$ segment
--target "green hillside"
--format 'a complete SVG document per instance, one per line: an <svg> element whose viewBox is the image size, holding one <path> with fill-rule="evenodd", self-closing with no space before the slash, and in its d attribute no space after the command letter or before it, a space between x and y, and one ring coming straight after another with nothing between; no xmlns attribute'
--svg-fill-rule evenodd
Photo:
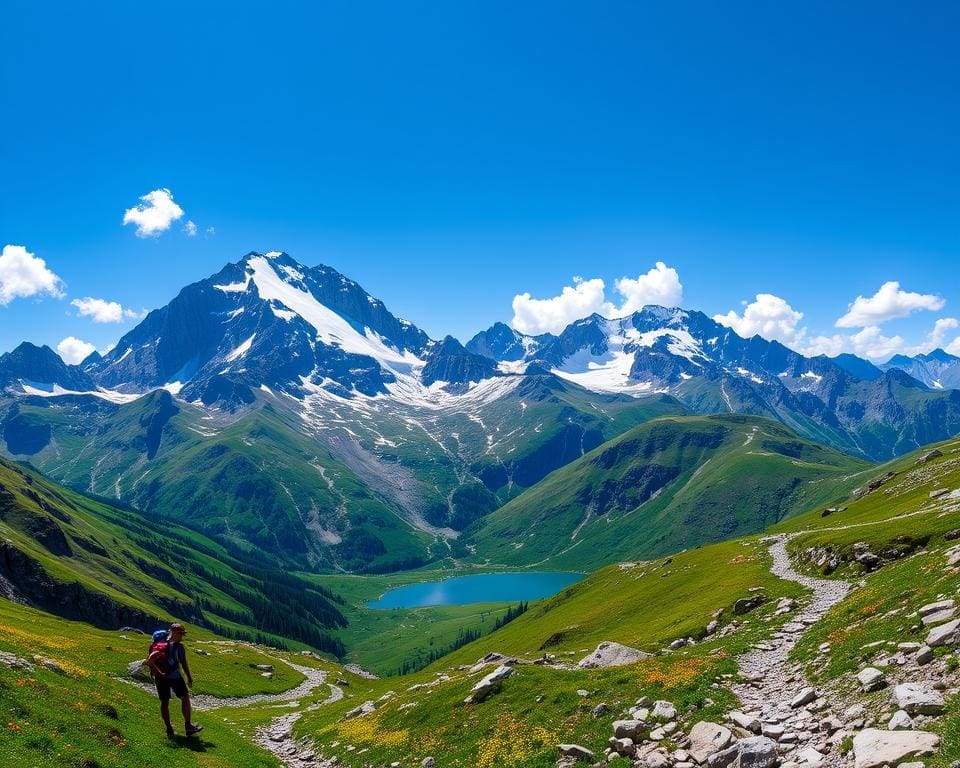
<svg viewBox="0 0 960 768"><path fill-rule="evenodd" d="M735 415L667 417L645 423L608 442L560 470L484 519L467 533L467 541L479 561L500 564L590 568L619 559L645 558L754 532L815 505L828 502L855 485L869 464L800 438L780 424L763 418Z"/></svg>
<svg viewBox="0 0 960 768"><path fill-rule="evenodd" d="M344 653L341 645L329 632L345 623L335 595L325 589L281 572L275 564L243 555L242 561L235 553L191 529L169 523L159 524L133 512L117 508L63 488L20 466L0 458L0 586L8 597L29 602L66 618L80 619L101 627L114 629L128 624L146 630L169 622L171 616L232 636L251 639L292 640L335 654Z"/></svg>

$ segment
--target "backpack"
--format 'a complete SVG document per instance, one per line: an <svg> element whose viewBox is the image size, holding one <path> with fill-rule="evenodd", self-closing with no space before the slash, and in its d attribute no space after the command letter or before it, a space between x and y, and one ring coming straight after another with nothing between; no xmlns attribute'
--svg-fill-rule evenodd
<svg viewBox="0 0 960 768"><path fill-rule="evenodd" d="M169 652L170 646L168 630L158 630L152 633L152 641L148 651L148 658L159 650L162 654L162 660L157 664L161 669L165 673L169 671ZM151 677L154 670L150 667Z"/></svg>

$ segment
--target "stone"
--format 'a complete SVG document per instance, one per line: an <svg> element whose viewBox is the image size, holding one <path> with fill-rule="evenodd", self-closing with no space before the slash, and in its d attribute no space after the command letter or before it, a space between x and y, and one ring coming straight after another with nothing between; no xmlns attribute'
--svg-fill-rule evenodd
<svg viewBox="0 0 960 768"><path fill-rule="evenodd" d="M658 749L643 756L639 762L642 768L669 768L670 764L670 760L666 754Z"/></svg>
<svg viewBox="0 0 960 768"><path fill-rule="evenodd" d="M958 637L958 628L960 628L960 619L956 619L935 627L930 631L926 639L926 645L933 647L943 646L952 644L956 642Z"/></svg>
<svg viewBox="0 0 960 768"><path fill-rule="evenodd" d="M695 761L703 764L709 756L726 748L733 739L733 735L729 729L721 725L706 721L700 721L695 724L689 734L690 744L688 751Z"/></svg>
<svg viewBox="0 0 960 768"><path fill-rule="evenodd" d="M897 648L900 652L909 654L918 651L922 647L920 643L912 642L902 642L897 644Z"/></svg>
<svg viewBox="0 0 960 768"><path fill-rule="evenodd" d="M593 653L585 657L578 662L578 667L585 669L614 667L623 666L651 657L653 655L634 648L614 642L604 641L599 644Z"/></svg>
<svg viewBox="0 0 960 768"><path fill-rule="evenodd" d="M931 662L934 658L933 650L927 645L922 645L916 653L915 660L918 665L924 665Z"/></svg>
<svg viewBox="0 0 960 768"><path fill-rule="evenodd" d="M251 665L255 669L264 672L274 672L274 665L270 664L257 664Z"/></svg>
<svg viewBox="0 0 960 768"><path fill-rule="evenodd" d="M584 761L592 761L594 753L590 750L580 745L574 744L559 744L558 748L562 755Z"/></svg>
<svg viewBox="0 0 960 768"><path fill-rule="evenodd" d="M591 715L595 718L597 718L608 712L609 708L606 703L600 703L594 707L591 711Z"/></svg>
<svg viewBox="0 0 960 768"><path fill-rule="evenodd" d="M635 742L630 738L612 738L608 743L615 752L621 755L631 755L635 750Z"/></svg>
<svg viewBox="0 0 960 768"><path fill-rule="evenodd" d="M434 768L436 764L435 758L429 756L424 758L421 762L421 768Z"/></svg>
<svg viewBox="0 0 960 768"><path fill-rule="evenodd" d="M713 618L707 625L705 631L707 635L711 635L715 633L719 626L719 621Z"/></svg>
<svg viewBox="0 0 960 768"><path fill-rule="evenodd" d="M845 720L848 721L859 719L864 717L865 713L865 709L864 705L859 703L851 706L845 710L844 715Z"/></svg>
<svg viewBox="0 0 960 768"><path fill-rule="evenodd" d="M469 696L463 702L469 704L480 703L493 694L499 691L502 686L503 681L512 675L514 671L512 667L505 665L501 665L474 685Z"/></svg>
<svg viewBox="0 0 960 768"><path fill-rule="evenodd" d="M136 680L144 682L151 682L152 680L149 667L145 660L136 660L127 665L128 675Z"/></svg>
<svg viewBox="0 0 960 768"><path fill-rule="evenodd" d="M675 707L671 702L663 700L656 700L650 717L654 720L665 722L675 719L677 715L677 711Z"/></svg>
<svg viewBox="0 0 960 768"><path fill-rule="evenodd" d="M375 711L376 705L374 701L369 700L364 702L360 705L350 710L343 715L343 719L353 719L353 718L369 714Z"/></svg>
<svg viewBox="0 0 960 768"><path fill-rule="evenodd" d="M896 686L894 690L894 699L899 707L911 715L923 714L928 715L937 715L942 714L945 704L942 695L931 687L922 683L904 683Z"/></svg>
<svg viewBox="0 0 960 768"><path fill-rule="evenodd" d="M892 731L899 730L911 730L913 727L913 721L905 710L900 709L892 716L888 724L888 730Z"/></svg>
<svg viewBox="0 0 960 768"><path fill-rule="evenodd" d="M685 647L687 644L687 640L682 638L675 640L669 644L670 649L676 650Z"/></svg>
<svg viewBox="0 0 960 768"><path fill-rule="evenodd" d="M725 768L733 764L738 768L773 768L777 761L777 750L775 742L765 736L754 736L736 742L731 746L710 756L708 763L709 768Z"/></svg>
<svg viewBox="0 0 960 768"><path fill-rule="evenodd" d="M872 667L868 667L857 673L857 678L864 692L870 692L882 689L888 684L883 673L877 669Z"/></svg>
<svg viewBox="0 0 960 768"><path fill-rule="evenodd" d="M826 733L831 734L841 729L843 725L839 719L831 716L820 721L819 727L821 731Z"/></svg>
<svg viewBox="0 0 960 768"><path fill-rule="evenodd" d="M758 718L744 713L740 711L734 711L729 713L728 717L730 721L739 727L756 734L761 733L761 724Z"/></svg>
<svg viewBox="0 0 960 768"><path fill-rule="evenodd" d="M921 616L925 616L930 614L953 609L956 607L956 602L952 599L946 599L933 602L920 607L918 611Z"/></svg>
<svg viewBox="0 0 960 768"><path fill-rule="evenodd" d="M34 672L34 665L28 660L9 652L0 652L0 664L11 669L17 669L29 672ZM128 670L136 664L144 665L144 662L138 661L129 665ZM147 680L149 680L149 674L147 674Z"/></svg>
<svg viewBox="0 0 960 768"><path fill-rule="evenodd" d="M796 709L815 700L817 696L816 691L813 687L807 687L800 691L790 702L790 707Z"/></svg>
<svg viewBox="0 0 960 768"><path fill-rule="evenodd" d="M895 767L911 758L935 754L941 739L935 734L919 731L886 731L870 728L862 731L853 738L853 746L855 758L855 768L880 768L885 765Z"/></svg>
<svg viewBox="0 0 960 768"><path fill-rule="evenodd" d="M576 693L579 697L584 698L589 696L589 692L585 689L577 689Z"/></svg>
<svg viewBox="0 0 960 768"><path fill-rule="evenodd" d="M635 741L639 740L646 728L646 723L640 720L633 719L629 720L617 720L612 723L615 738L629 738Z"/></svg>
<svg viewBox="0 0 960 768"><path fill-rule="evenodd" d="M804 763L812 768L818 768L822 765L824 757L819 751L811 747L807 747L798 751L797 757Z"/></svg>
<svg viewBox="0 0 960 768"><path fill-rule="evenodd" d="M942 624L952 619L956 616L956 612L954 609L950 609L928 614L923 616L921 620L924 626L933 626Z"/></svg>
<svg viewBox="0 0 960 768"><path fill-rule="evenodd" d="M650 731L649 738L652 741L660 741L666 738L667 734L664 728L659 727Z"/></svg>
<svg viewBox="0 0 960 768"><path fill-rule="evenodd" d="M741 598L734 602L733 613L737 615L747 614L764 603L765 597L759 594L748 598Z"/></svg>
<svg viewBox="0 0 960 768"><path fill-rule="evenodd" d="M762 735L777 741L781 739L785 733L785 729L782 725L770 723L762 723L761 730Z"/></svg>

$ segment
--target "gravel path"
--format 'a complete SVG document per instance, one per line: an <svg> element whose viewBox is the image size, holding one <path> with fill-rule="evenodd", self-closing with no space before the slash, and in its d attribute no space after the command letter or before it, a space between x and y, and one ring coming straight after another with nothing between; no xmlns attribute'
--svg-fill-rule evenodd
<svg viewBox="0 0 960 768"><path fill-rule="evenodd" d="M798 710L790 706L791 700L811 684L806 679L800 666L788 664L789 654L808 627L818 622L829 609L844 599L853 585L841 580L812 578L799 573L793 568L787 550L787 542L797 534L775 536L764 540L770 543L769 550L773 560L770 571L779 578L799 583L812 591L812 600L767 640L759 642L749 651L738 657L737 661L740 672L746 682L734 685L733 690L740 699L744 711L755 713L765 722L789 723L790 719L798 715ZM845 760L835 753L826 758L826 764L842 765Z"/></svg>
<svg viewBox="0 0 960 768"><path fill-rule="evenodd" d="M309 706L305 710L292 712L273 719L268 724L257 729L254 738L254 742L273 754L288 768L333 768L334 762L325 760L315 753L313 745L309 739L294 740L292 730L294 725L304 712L312 711L322 706L342 699L344 695L343 690L337 686L329 684L331 695L323 701Z"/></svg>

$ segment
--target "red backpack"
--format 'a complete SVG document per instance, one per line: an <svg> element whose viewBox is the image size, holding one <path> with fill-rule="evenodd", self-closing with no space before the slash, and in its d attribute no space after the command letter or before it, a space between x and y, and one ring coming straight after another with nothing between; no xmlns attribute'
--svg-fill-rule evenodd
<svg viewBox="0 0 960 768"><path fill-rule="evenodd" d="M152 641L148 651L148 658L158 651L162 654L162 658L156 665L166 674L169 670L169 655L170 645L169 634L167 630L156 630L152 636ZM153 675L153 668L150 666L151 675Z"/></svg>

